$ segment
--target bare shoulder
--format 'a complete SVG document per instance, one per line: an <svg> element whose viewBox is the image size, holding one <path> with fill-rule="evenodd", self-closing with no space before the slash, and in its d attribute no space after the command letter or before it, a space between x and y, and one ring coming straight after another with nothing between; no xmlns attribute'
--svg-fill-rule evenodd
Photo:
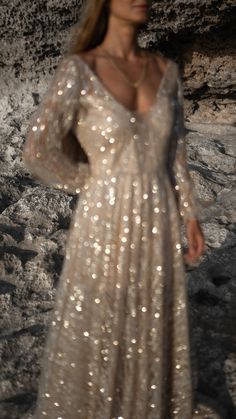
<svg viewBox="0 0 236 419"><path fill-rule="evenodd" d="M86 63L92 68L95 68L97 54L91 50L87 51L89 52L81 52L78 54L77 54L79 57L81 59Z"/></svg>

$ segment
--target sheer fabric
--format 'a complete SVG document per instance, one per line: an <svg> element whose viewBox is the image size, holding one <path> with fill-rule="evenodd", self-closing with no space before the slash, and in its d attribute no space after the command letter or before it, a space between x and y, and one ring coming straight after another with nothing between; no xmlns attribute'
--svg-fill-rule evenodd
<svg viewBox="0 0 236 419"><path fill-rule="evenodd" d="M181 82L178 67L173 61L169 61L153 106L144 114L128 110L111 94L90 67L76 54L64 56L60 62L48 90L31 120L23 154L25 165L35 177L49 186L79 195L68 234L65 256L43 357L35 418L66 419L189 419L193 417L210 417L199 411L194 413L189 341L188 305L180 229L181 222L198 217L200 208L187 164L183 112L183 100Z"/></svg>

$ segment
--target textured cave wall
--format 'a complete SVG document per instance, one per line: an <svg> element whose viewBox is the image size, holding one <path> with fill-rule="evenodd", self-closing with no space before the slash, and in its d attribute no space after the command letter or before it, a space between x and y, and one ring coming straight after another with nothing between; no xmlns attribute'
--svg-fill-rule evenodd
<svg viewBox="0 0 236 419"><path fill-rule="evenodd" d="M60 57L66 49L70 28L78 19L81 1L69 0L1 1L0 10L1 17L0 64L1 68L0 89L0 128L1 132L0 151L0 235L1 239L0 250L0 351L1 355L0 374L0 419L29 418L35 402L39 372L39 365L57 285L63 261L67 230L76 201L75 197L46 187L30 177L22 164L21 153L29 117L45 91ZM235 340L236 294L235 271L236 218L235 167L236 158L235 75L236 64L235 31L235 0L159 0L153 2L151 19L146 28L140 35L140 45L153 51L157 49L180 63L183 73L187 134L188 160L198 195L202 203L201 221L206 240L207 250L198 265L193 268L187 267L187 274L192 326L192 345L197 354L198 380L195 384L197 397L215 405L225 419L236 418L236 345Z"/></svg>

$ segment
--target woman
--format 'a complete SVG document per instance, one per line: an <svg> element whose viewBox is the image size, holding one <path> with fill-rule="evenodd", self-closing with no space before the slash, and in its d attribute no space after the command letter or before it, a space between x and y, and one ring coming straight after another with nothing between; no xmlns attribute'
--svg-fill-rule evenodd
<svg viewBox="0 0 236 419"><path fill-rule="evenodd" d="M204 249L204 238L198 219L199 208L186 162L182 102L181 83L177 65L159 54L151 54L137 46L137 30L147 21L149 1L145 0L91 0L86 3L73 49L61 60L50 86L31 122L23 155L25 163L34 176L46 184L80 196L70 226L65 257L43 360L35 418L66 419L156 419L206 417L193 404L189 345L188 310L185 284L184 259L189 263L197 261ZM188 240L188 253L184 256L180 240L180 221L186 223Z"/></svg>

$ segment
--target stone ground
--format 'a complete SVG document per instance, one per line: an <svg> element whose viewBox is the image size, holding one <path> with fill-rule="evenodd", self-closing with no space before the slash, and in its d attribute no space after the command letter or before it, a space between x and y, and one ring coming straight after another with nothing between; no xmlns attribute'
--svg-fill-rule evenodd
<svg viewBox="0 0 236 419"><path fill-rule="evenodd" d="M81 1L70 0L66 2L54 0L32 2L13 0L10 5L4 0L2 7L4 19L1 27L2 43L0 62L2 69L0 87L0 131L1 135L0 150L1 161L0 186L0 349L0 419L28 419L34 407L40 370L39 365L63 260L67 232L77 197L47 187L32 179L23 166L21 156L29 117L34 106L37 105L63 50L63 43L72 24L77 21ZM140 44L152 50L159 49L172 58L177 58L183 69L187 139L188 162L202 208L200 219L206 242L207 249L198 264L192 267L186 266L191 319L191 338L193 362L198 374L195 380L196 396L199 400L213 405L224 419L234 419L236 415L236 336L235 332L236 308L236 153L235 73L234 6L234 1L208 0L166 0L165 5L160 1L154 1L150 22L140 36ZM183 242L186 246L186 236L183 228Z"/></svg>

